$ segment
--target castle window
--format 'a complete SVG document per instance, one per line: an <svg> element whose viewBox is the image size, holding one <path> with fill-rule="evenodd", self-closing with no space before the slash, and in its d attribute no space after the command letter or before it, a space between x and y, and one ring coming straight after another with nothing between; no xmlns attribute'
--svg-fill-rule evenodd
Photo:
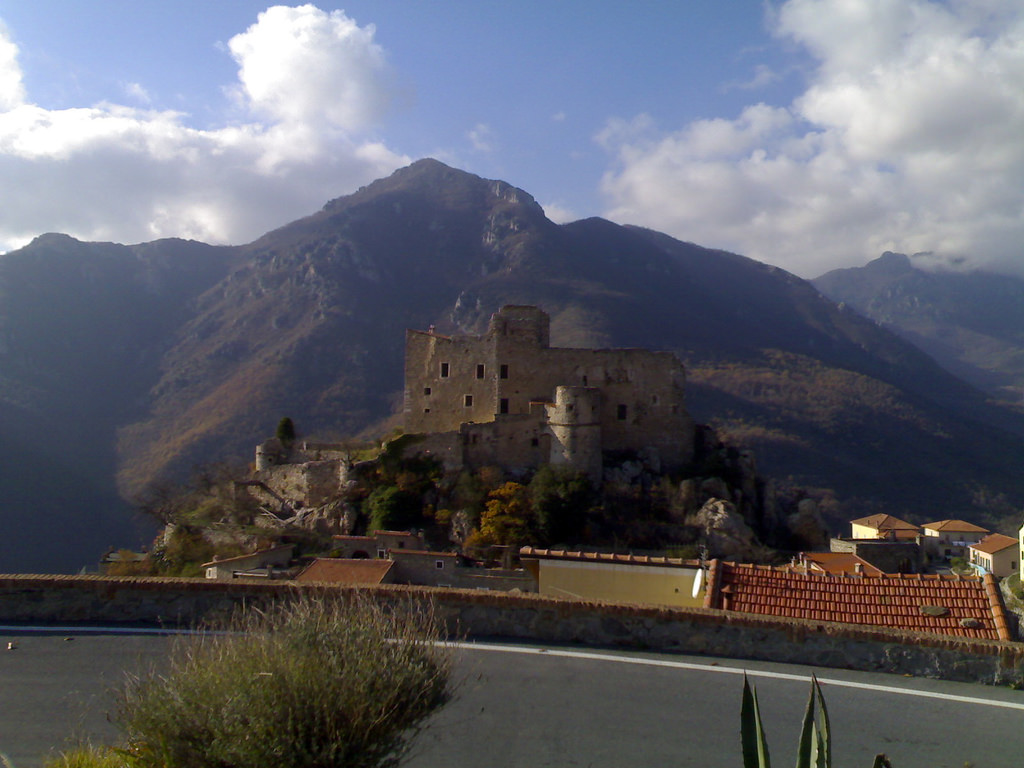
<svg viewBox="0 0 1024 768"><path fill-rule="evenodd" d="M464 407L472 407L473 403L473 396L468 394L464 396Z"/></svg>
<svg viewBox="0 0 1024 768"><path fill-rule="evenodd" d="M499 378L504 379L509 379L509 369L507 364L501 364L499 371Z"/></svg>
<svg viewBox="0 0 1024 768"><path fill-rule="evenodd" d="M476 379L483 379L485 372L485 366L482 364L478 364L476 367Z"/></svg>
<svg viewBox="0 0 1024 768"><path fill-rule="evenodd" d="M423 395L426 396L430 396L431 394L431 388L429 387L425 387L423 391Z"/></svg>
<svg viewBox="0 0 1024 768"><path fill-rule="evenodd" d="M445 378L449 377L450 371L450 367L448 362L440 362L440 377Z"/></svg>
<svg viewBox="0 0 1024 768"><path fill-rule="evenodd" d="M627 415L628 410L626 404L618 404L617 409L617 420L627 420Z"/></svg>
<svg viewBox="0 0 1024 768"><path fill-rule="evenodd" d="M435 568L438 569L444 569L444 561L442 560L436 560L435 563Z"/></svg>
<svg viewBox="0 0 1024 768"><path fill-rule="evenodd" d="M499 414L509 414L509 402L508 398L501 398L499 401Z"/></svg>
<svg viewBox="0 0 1024 768"><path fill-rule="evenodd" d="M582 382L583 386L588 386L588 378L585 374L582 378Z"/></svg>
<svg viewBox="0 0 1024 768"><path fill-rule="evenodd" d="M423 411L425 413L430 413L430 408L424 408Z"/></svg>
<svg viewBox="0 0 1024 768"><path fill-rule="evenodd" d="M538 447L539 445L539 438L535 437L531 439L531 446L534 447Z"/></svg>
<svg viewBox="0 0 1024 768"><path fill-rule="evenodd" d="M658 405L659 401L658 395L652 395L651 401L653 405Z"/></svg>

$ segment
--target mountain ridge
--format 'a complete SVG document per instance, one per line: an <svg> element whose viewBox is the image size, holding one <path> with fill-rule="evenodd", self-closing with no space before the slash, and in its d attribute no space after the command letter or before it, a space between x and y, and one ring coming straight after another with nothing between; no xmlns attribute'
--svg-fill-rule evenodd
<svg viewBox="0 0 1024 768"><path fill-rule="evenodd" d="M504 182L483 179L432 160L419 161L245 245L219 247L173 240L125 247L46 238L0 258L0 296L35 295L48 307L32 324L18 312L18 300L0 298L0 339L8 339L0 381L0 405L10 405L36 385L37 411L75 414L64 379L70 376L106 404L103 418L86 419L85 435L59 436L72 453L89 451L89 432L108 457L87 470L130 498L161 478L181 478L197 463L220 459L249 460L253 447L287 414L305 435L328 440L389 429L401 411L403 342L406 328L435 328L442 333L479 333L501 304L536 304L550 314L554 345L585 347L646 347L674 351L688 367L688 404L695 417L756 451L763 473L819 490L837 520L878 510L909 517L991 517L1024 499L1024 483L1010 474L1024 452L1020 415L991 405L982 393L948 373L926 354L848 308L829 301L808 281L739 255L704 248L649 230L592 218L561 225L549 221L531 195ZM45 275L73 251L67 278L48 285ZM117 266L108 282L85 277L104 263ZM62 337L73 332L80 349L68 359Z"/></svg>

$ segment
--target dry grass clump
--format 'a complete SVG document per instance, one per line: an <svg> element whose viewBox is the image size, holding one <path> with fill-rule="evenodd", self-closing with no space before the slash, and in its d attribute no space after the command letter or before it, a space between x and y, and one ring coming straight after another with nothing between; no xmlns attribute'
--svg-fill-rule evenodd
<svg viewBox="0 0 1024 768"><path fill-rule="evenodd" d="M426 717L450 698L450 656L440 644L434 618L411 605L392 611L362 597L342 600L302 599L262 611L241 612L219 632L187 638L178 645L166 670L130 679L120 693L116 721L125 734L124 746L113 757L108 750L89 748L64 754L52 768L291 768L338 766L392 766L397 764Z"/></svg>

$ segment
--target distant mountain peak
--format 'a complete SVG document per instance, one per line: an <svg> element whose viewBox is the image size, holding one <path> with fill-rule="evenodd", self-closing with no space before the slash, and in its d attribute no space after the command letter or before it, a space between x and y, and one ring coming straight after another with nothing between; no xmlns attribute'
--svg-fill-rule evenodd
<svg viewBox="0 0 1024 768"><path fill-rule="evenodd" d="M360 202L397 193L408 193L441 198L452 203L474 203L478 205L492 205L497 202L518 205L536 215L544 217L543 209L529 193L504 181L486 179L466 171L454 168L432 158L423 158L395 171L388 177L375 181L352 194L333 199L326 204L323 210L329 213L343 208L356 201Z"/></svg>
<svg viewBox="0 0 1024 768"><path fill-rule="evenodd" d="M900 273L914 271L915 267L912 264L910 258L905 254L886 251L879 257L866 265L865 269L876 271L883 271L891 273Z"/></svg>

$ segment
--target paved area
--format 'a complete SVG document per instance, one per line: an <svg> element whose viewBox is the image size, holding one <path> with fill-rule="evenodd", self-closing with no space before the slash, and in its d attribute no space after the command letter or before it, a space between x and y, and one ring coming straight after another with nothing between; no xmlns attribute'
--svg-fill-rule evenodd
<svg viewBox="0 0 1024 768"><path fill-rule="evenodd" d="M421 735L407 764L410 768L578 766L739 765L739 710L743 663L722 659L516 646L505 649L464 648L457 651L457 695ZM1024 693L999 688L819 669L832 720L836 768L867 766L877 751L887 752L896 767L1000 768L1019 765L1024 749ZM127 670L140 671L165 660L174 640L168 637L69 633L14 635L0 628L0 748L17 768L38 767L46 751L86 738L100 743L114 741L118 735L106 716L117 705L111 693ZM747 663L758 690L774 760L782 765L793 760L799 723L807 696L809 667ZM15 651L4 650L10 641L19 643Z"/></svg>

